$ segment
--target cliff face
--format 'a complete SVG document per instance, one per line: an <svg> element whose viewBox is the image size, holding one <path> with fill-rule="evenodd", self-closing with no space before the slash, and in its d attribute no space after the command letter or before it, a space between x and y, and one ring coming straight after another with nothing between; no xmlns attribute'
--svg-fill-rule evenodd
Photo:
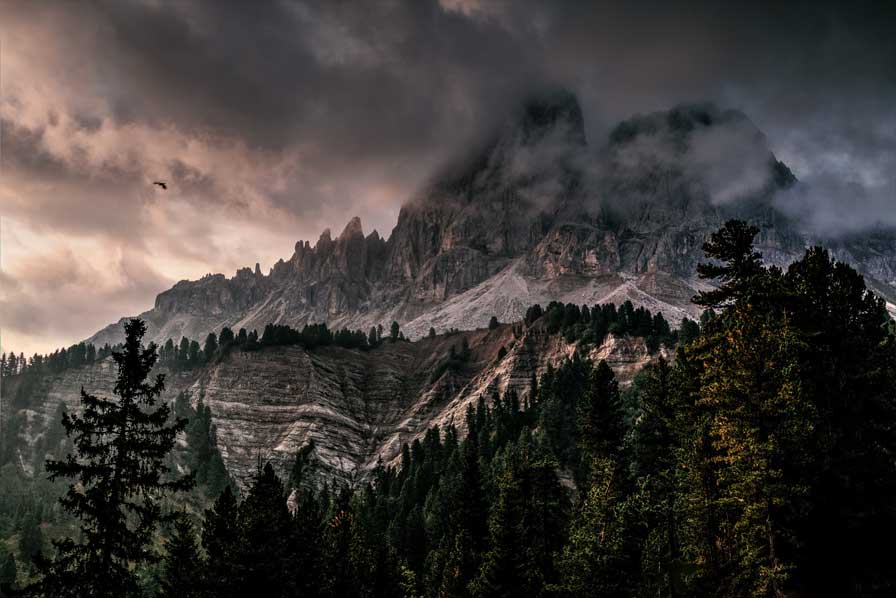
<svg viewBox="0 0 896 598"><path fill-rule="evenodd" d="M532 374L541 375L549 364L556 366L575 351L577 345L545 332L537 323L516 339L511 326L427 338L414 342L385 343L367 352L325 346L309 352L297 347L270 347L254 352L233 351L202 369L174 374L169 372L164 398L170 400L185 391L195 403L201 398L211 407L219 448L229 471L241 484L248 480L260 460L273 462L286 471L299 448L314 439L316 458L324 475L347 481L359 480L379 462L392 463L399 457L401 445L423 435L429 427L454 425L463 430L466 407L481 397L513 388L523 397L527 396ZM31 397L34 408L27 413L28 426L22 431L23 463L33 462L34 455L26 454L56 415L60 400L75 410L81 386L96 394L108 393L114 384L114 364L108 360L44 379ZM641 339L608 337L602 346L589 349L591 358L606 359L626 385L637 370L660 354L650 355ZM459 349L465 339L470 345L470 358L458 369L439 372L452 347ZM507 349L506 357L497 359L501 346Z"/></svg>
<svg viewBox="0 0 896 598"><path fill-rule="evenodd" d="M800 255L808 244L820 241L867 276L870 286L896 304L896 235L891 231L839 240L813 239L779 211L780 191L796 183L792 174L769 150L764 136L743 114L701 105L685 106L620 122L606 141L592 149L586 144L583 113L573 95L559 91L524 102L517 114L474 152L440 170L402 209L388 241L375 231L365 237L360 220L354 217L336 239L327 229L314 244L299 240L290 259L278 262L267 275L245 268L228 280L222 274L180 283L158 296L154 308L141 315L149 325L149 337L159 342L183 336L198 339L225 326L261 330L269 323L286 323L296 327L315 322L364 330L396 319L410 336L454 328L469 329L484 325L493 314L505 321L519 320L528 304L553 300L582 303L629 300L664 313L672 322L696 313L689 300L704 284L695 277L695 265L703 259L701 244L730 217L744 218L761 228L756 244L768 262L785 265ZM121 325L112 325L89 339L96 344L115 341Z"/></svg>

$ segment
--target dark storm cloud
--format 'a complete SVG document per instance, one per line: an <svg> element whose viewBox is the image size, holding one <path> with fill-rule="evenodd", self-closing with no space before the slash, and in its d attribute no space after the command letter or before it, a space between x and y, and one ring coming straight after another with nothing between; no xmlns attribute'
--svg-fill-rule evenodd
<svg viewBox="0 0 896 598"><path fill-rule="evenodd" d="M830 235L878 224L896 225L893 173L896 169L896 22L892 3L559 2L483 0L389 0L382 2L190 2L175 0L26 3L0 0L3 90L0 106L4 176L0 183L2 211L28 230L28 252L46 242L48 255L60 255L67 244L88 240L95 247L122 247L157 266L164 276L123 265L152 284L199 269L215 271L288 255L296 238L315 238L324 225L338 228L354 213L387 235L399 206L447 157L467 153L533 90L562 86L575 91L582 104L589 141L595 152L618 120L685 102L706 101L742 110L766 136L773 152L792 167L802 184L781 203L813 229ZM735 195L753 179L729 181L727 167L740 161L726 154L722 170L713 160L723 139L706 139L708 169L720 196ZM173 183L165 195L150 185L161 177ZM108 290L140 287L125 276ZM550 179L537 193L551 195Z"/></svg>
<svg viewBox="0 0 896 598"><path fill-rule="evenodd" d="M808 124L816 128L851 120L838 134L860 144L875 118L894 104L894 22L883 3L855 3L849 7L812 3L722 5L715 3L457 2L426 1L366 3L300 2L121 2L15 6L20 18L37 19L55 35L72 40L69 49L84 47L88 53L72 59L97 63L93 73L78 81L85 93L106 99L116 124L172 125L187 133L238 138L252 147L280 150L302 144L304 160L324 177L346 177L346 169L378 169L390 176L412 178L422 159L436 160L506 113L514 101L531 87L555 82L576 89L582 97L592 137L599 139L610 125L633 112L663 109L678 102L708 99L745 110L775 141ZM89 124L92 115L77 112L74 116Z"/></svg>

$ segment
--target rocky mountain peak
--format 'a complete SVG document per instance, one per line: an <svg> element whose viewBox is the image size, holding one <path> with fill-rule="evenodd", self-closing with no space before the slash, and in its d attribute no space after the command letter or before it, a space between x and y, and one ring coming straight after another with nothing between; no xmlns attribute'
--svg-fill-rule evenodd
<svg viewBox="0 0 896 598"><path fill-rule="evenodd" d="M567 142L584 147L586 139L583 113L576 94L564 89L559 89L532 95L524 103L516 127L521 132L526 143L536 143L540 141L546 136L559 129L565 133Z"/></svg>
<svg viewBox="0 0 896 598"><path fill-rule="evenodd" d="M330 228L325 228L321 234L314 248L315 252L319 254L325 252L329 251L332 246L333 242L332 236Z"/></svg>
<svg viewBox="0 0 896 598"><path fill-rule="evenodd" d="M672 321L697 314L690 300L703 283L695 278L695 265L704 259L701 245L727 218L742 218L759 226L758 247L769 262L784 266L800 254L811 240L775 206L775 193L795 180L789 169L775 158L764 135L743 113L706 104L692 104L630 118L613 129L606 144L592 152L586 145L583 114L575 95L561 90L531 96L510 113L514 117L465 159L442 169L403 207L388 242L375 231L365 237L360 217L351 218L336 240L328 228L315 243L299 241L289 262L279 261L267 277L246 268L230 281L221 276L179 283L158 297L155 309L143 313L154 341L183 336L199 339L223 326L260 330L271 321L300 327L312 321L363 329L397 320L409 338L427 333L429 327L469 329L486 324L493 314L506 322L520 317L529 305L554 300L577 303L632 302L663 313ZM843 245L837 255L859 267L873 288L896 304L895 243L863 240ZM114 324L91 339L95 344L113 341L121 329Z"/></svg>
<svg viewBox="0 0 896 598"><path fill-rule="evenodd" d="M363 230L360 217L354 216L346 225L343 231L340 235L339 240L341 241L350 239L350 238L358 236L363 237Z"/></svg>
<svg viewBox="0 0 896 598"><path fill-rule="evenodd" d="M737 123L747 124L759 133L746 116L738 110L720 110L714 103L695 103L693 104L682 104L671 109L645 114L639 114L621 122L612 129L609 139L611 145L623 145L644 137L676 137L683 140L696 132L714 127L722 127Z"/></svg>

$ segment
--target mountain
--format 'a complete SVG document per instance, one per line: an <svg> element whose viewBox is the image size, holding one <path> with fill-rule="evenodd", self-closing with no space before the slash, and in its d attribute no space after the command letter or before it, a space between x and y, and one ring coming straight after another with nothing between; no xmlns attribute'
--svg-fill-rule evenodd
<svg viewBox="0 0 896 598"><path fill-rule="evenodd" d="M606 359L625 385L644 364L669 353L665 347L651 354L642 338L610 335L598 345L569 340L561 333L549 333L542 319L529 326L504 324L494 328L428 337L412 342L385 342L367 351L328 346L307 350L299 346L271 346L248 352L235 347L204 366L186 370L156 369L167 376L163 400L171 400L184 392L195 405L200 398L210 407L218 446L228 471L242 485L249 481L259 462L272 461L280 471L288 471L298 450L313 440L321 478L353 482L363 478L378 462L393 463L400 457L401 445L423 437L428 428L453 424L464 431L466 410L481 397L489 401L493 393L515 389L523 401L529 395L532 375L540 377L549 366L555 368L578 349L584 357L595 360ZM78 411L80 388L106 396L115 384L116 366L110 357L98 362L36 377L16 376L5 382L4 391L23 407L17 410L19 436L17 461L25 468L44 459L40 449L64 402L70 412ZM460 355L466 344L470 355L445 368L453 352Z"/></svg>
<svg viewBox="0 0 896 598"><path fill-rule="evenodd" d="M821 241L866 276L868 285L896 304L896 235L889 231L843 239L817 239L803 231L788 209L786 190L797 183L791 171L771 153L765 137L744 114L707 105L688 105L623 121L611 131L606 142L591 148L586 139L583 113L575 96L562 90L531 97L482 146L441 169L403 207L388 240L375 231L365 236L360 220L354 217L336 238L327 229L314 244L299 240L292 256L263 274L258 267L241 269L231 279L219 274L180 283L157 296L153 309L139 315L148 322L149 338L162 342L183 337L198 339L225 326L261 330L270 322L297 326L317 322L363 330L396 320L410 337L417 338L433 327L438 331L482 327L494 314L502 321L518 320L528 305L556 300L575 304L631 301L664 314L673 322L697 313L689 299L705 285L694 276L703 241L729 217L744 218L760 227L758 247L768 262L784 265L800 255L807 245ZM117 341L122 326L117 322L88 339L96 345Z"/></svg>

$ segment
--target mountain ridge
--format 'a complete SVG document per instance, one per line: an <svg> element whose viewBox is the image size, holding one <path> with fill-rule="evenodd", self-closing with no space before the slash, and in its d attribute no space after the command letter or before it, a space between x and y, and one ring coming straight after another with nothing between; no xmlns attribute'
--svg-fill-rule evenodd
<svg viewBox="0 0 896 598"><path fill-rule="evenodd" d="M402 207L388 240L375 231L365 236L361 220L354 216L336 238L327 228L314 243L299 240L290 259L278 261L265 276L258 267L241 269L230 279L219 273L196 281L182 281L157 296L154 307L139 316L148 322L148 338L160 342L181 337L200 338L225 326L261 330L268 322L297 326L317 322L363 330L397 321L413 339L434 328L438 331L482 327L493 314L505 321L518 320L528 305L556 300L580 303L629 300L664 313L673 322L698 313L689 298L706 285L694 276L703 241L729 217L746 219L761 228L756 244L768 263L786 265L817 239L805 232L776 203L778 193L797 183L794 174L769 150L765 136L743 113L706 104L683 105L668 111L636 116L617 125L597 152L589 152L582 110L573 94L557 90L528 99L493 137L464 159L444 166ZM896 301L896 235L883 230L878 236L828 242L835 256L857 267L892 306ZM118 337L119 323L104 328L88 340L99 345Z"/></svg>

